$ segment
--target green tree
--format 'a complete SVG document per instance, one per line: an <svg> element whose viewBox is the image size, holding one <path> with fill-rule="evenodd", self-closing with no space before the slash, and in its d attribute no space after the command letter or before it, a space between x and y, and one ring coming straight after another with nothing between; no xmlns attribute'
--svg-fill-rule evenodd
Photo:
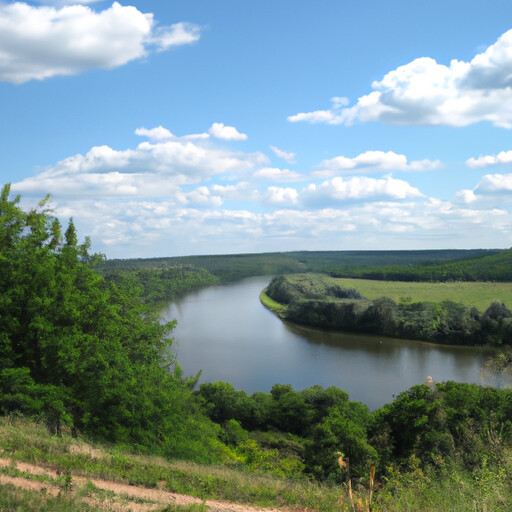
<svg viewBox="0 0 512 512"><path fill-rule="evenodd" d="M108 282L90 267L95 258L88 253L90 241L79 244L74 224L71 219L62 237L60 222L50 214L47 197L27 213L19 207L20 198L9 199L10 186L6 185L0 193L0 307L0 409L3 413L15 410L41 416L57 434L63 425L69 425L73 430L146 450L156 450L166 454L204 459L214 457L218 429L201 414L197 401L181 376L169 349L174 322L164 324L141 303L137 287L119 286Z"/></svg>

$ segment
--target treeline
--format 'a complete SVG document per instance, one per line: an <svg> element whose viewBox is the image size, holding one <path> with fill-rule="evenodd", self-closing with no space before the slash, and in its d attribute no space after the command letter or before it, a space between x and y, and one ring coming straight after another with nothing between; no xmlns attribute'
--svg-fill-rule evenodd
<svg viewBox="0 0 512 512"><path fill-rule="evenodd" d="M102 262L97 268L103 273L113 274L122 271L129 271L148 270L153 271L177 267L192 269L205 270L222 282L230 282L253 276L300 272L307 268L296 257L287 253L268 253L263 254L216 255L206 256L196 256L161 258L133 259L113 259Z"/></svg>
<svg viewBox="0 0 512 512"><path fill-rule="evenodd" d="M267 296L285 307L278 312L281 317L295 323L326 329L366 333L441 343L468 345L512 345L512 312L502 303L494 302L482 313L475 308L451 301L444 301L440 303L403 301L398 304L389 298L384 297L371 301L360 296L356 290L350 289L344 290L337 286L315 290L314 286L306 286L292 282L283 275L273 279L265 291Z"/></svg>
<svg viewBox="0 0 512 512"><path fill-rule="evenodd" d="M185 266L205 269L223 282L235 281L247 277L262 275L273 275L306 272L321 272L336 275L357 275L363 269L381 269L390 267L395 268L426 267L447 262L477 258L499 253L499 250L490 250L476 249L474 250L426 250L404 251L302 251L271 253L197 256L127 259L112 259L100 262L96 268L103 273L114 273L119 271L156 270Z"/></svg>
<svg viewBox="0 0 512 512"><path fill-rule="evenodd" d="M351 277L378 280L399 281L440 282L454 281L477 282L491 281L504 282L512 282L512 248L492 255L487 255L447 262L440 264L436 262L422 265L405 266L401 265L391 266L387 265L376 267L361 266L357 268L349 268L335 265L326 271L333 277Z"/></svg>
<svg viewBox="0 0 512 512"><path fill-rule="evenodd" d="M147 303L155 303L161 301L167 301L175 299L195 289L219 283L219 278L210 273L206 269L189 265L176 265L171 267L154 269L142 268L136 270L114 269L104 269L102 273L106 280L113 283L122 288L137 288L143 301Z"/></svg>
<svg viewBox="0 0 512 512"><path fill-rule="evenodd" d="M350 401L346 392L333 387L325 389L317 385L299 392L288 385L276 384L269 393L258 392L251 395L234 389L229 383L216 382L201 385L198 392L211 419L223 426L224 441L234 452L246 457L254 467L268 466L276 472L290 476L302 467L304 472L320 480L340 481L340 471L337 460L341 453L346 467L342 477L362 477L368 474L371 466L376 466L379 475L389 475L395 471L415 471L419 468L445 469L447 465L475 473L484 466L499 467L505 450L512 445L512 391L486 388L475 385L451 382L435 384L429 383L415 386L400 395L391 403L373 412L359 403Z"/></svg>

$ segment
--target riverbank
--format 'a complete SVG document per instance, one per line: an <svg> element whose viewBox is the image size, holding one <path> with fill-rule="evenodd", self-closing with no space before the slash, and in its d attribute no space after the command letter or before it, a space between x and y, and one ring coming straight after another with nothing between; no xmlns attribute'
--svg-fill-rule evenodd
<svg viewBox="0 0 512 512"><path fill-rule="evenodd" d="M509 283L459 283L418 283L374 282L333 278L322 274L295 274L274 278L259 298L263 304L282 319L306 326L331 330L365 333L446 344L479 346L486 345L500 346L512 344L512 313L507 306L512 300L512 288ZM495 300L484 310L479 310L475 305L480 306L490 299Z"/></svg>

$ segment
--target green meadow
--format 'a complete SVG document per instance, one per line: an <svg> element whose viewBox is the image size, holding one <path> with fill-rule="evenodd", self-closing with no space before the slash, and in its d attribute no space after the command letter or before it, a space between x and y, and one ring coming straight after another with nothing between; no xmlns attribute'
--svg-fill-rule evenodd
<svg viewBox="0 0 512 512"><path fill-rule="evenodd" d="M438 283L390 281L380 281L364 279L342 278L335 278L322 274L298 274L286 276L291 283L312 282L311 277L315 276L313 281L318 281L318 287L323 288L330 285L335 285L345 288L354 288L365 298L372 300L385 296L396 302L442 302L446 300L464 304L469 307L476 307L479 311L483 311L493 302L504 303L508 308L512 308L512 283L486 282L460 282ZM307 286L315 286L313 283Z"/></svg>

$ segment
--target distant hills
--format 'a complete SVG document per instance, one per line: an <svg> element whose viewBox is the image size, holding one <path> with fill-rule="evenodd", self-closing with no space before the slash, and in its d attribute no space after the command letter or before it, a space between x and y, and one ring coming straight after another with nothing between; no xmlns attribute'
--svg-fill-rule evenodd
<svg viewBox="0 0 512 512"><path fill-rule="evenodd" d="M512 281L512 249L505 250L493 249L475 249L473 250L429 250L407 251L303 251L251 254L213 255L135 259L113 259L102 262L99 269L103 271L150 269L162 269L180 266L204 268L222 281L233 281L246 277L258 275L271 275L312 271L325 273L338 277L362 277L372 279L436 281L459 280Z"/></svg>
<svg viewBox="0 0 512 512"><path fill-rule="evenodd" d="M99 269L103 271L151 269L162 269L180 266L204 268L222 281L231 281L257 275L271 275L301 272L322 272L338 277L363 277L371 279L416 280L432 280L436 281L451 280L479 280L512 281L512 250L488 249L477 249L465 250L447 249L443 250L398 251L300 251L253 254L235 254L134 259L113 259L102 262Z"/></svg>

